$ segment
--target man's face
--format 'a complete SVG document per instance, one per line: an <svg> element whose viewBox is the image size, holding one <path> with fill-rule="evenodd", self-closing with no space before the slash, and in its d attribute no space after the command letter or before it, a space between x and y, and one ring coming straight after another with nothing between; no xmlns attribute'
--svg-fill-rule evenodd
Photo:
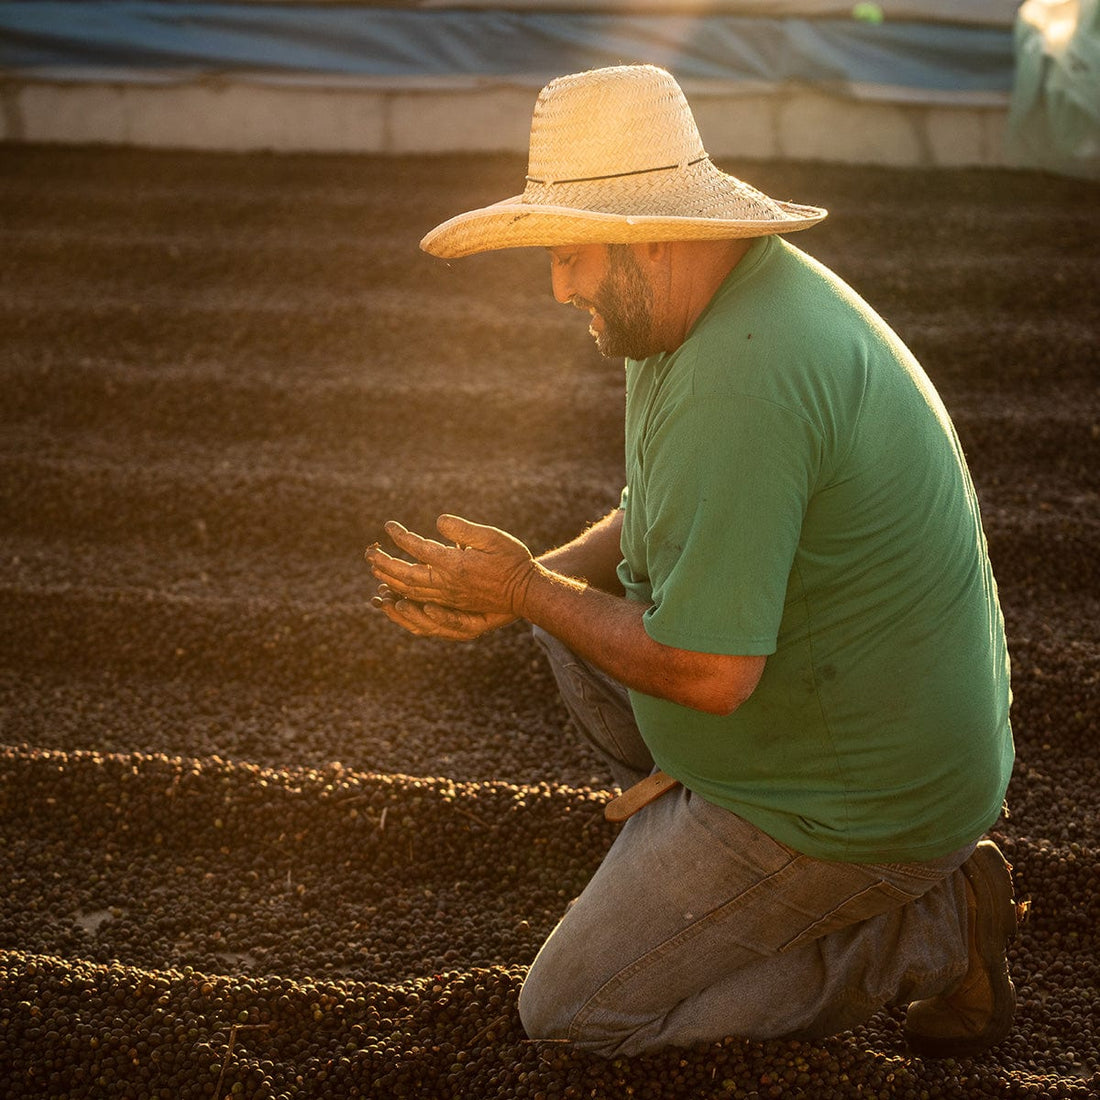
<svg viewBox="0 0 1100 1100"><path fill-rule="evenodd" d="M653 297L652 288L629 245L589 245L551 247L553 288L556 299L588 311L592 318L589 330L603 356L611 358L623 357L642 359L661 350L653 345Z"/></svg>

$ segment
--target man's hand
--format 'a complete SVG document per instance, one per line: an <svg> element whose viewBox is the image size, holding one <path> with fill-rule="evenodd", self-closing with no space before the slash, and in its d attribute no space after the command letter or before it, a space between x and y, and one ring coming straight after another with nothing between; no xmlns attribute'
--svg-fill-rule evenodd
<svg viewBox="0 0 1100 1100"><path fill-rule="evenodd" d="M404 598L393 592L385 585L381 585L377 594L372 600L372 605L379 609L392 621L414 635L456 641L471 641L490 631L508 625L515 617L507 614L493 615L463 611L430 603L421 604Z"/></svg>
<svg viewBox="0 0 1100 1100"><path fill-rule="evenodd" d="M510 621L520 614L527 586L538 567L526 546L508 533L445 514L436 522L439 533L455 544L451 546L419 536L391 520L384 528L397 547L415 559L412 563L387 554L376 545L368 549L365 556L376 578L381 582L375 603L395 622L414 633L464 641Z"/></svg>

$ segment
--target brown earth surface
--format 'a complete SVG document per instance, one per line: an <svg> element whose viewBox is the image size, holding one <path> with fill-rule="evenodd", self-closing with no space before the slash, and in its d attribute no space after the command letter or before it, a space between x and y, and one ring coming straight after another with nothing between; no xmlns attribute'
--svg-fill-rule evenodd
<svg viewBox="0 0 1100 1100"><path fill-rule="evenodd" d="M579 892L614 836L601 814L609 782L574 743L548 673L520 627L462 646L406 638L370 610L362 551L391 516L425 530L444 509L507 528L538 549L570 536L617 501L622 465L620 368L597 357L580 315L552 303L544 255L526 250L444 264L417 253L418 237L444 216L516 192L520 158L272 157L6 147L0 150L0 722L0 1095L7 1097L756 1097L1088 1096L1100 1089L1097 934L1100 916L1097 730L1100 725L1100 397L1100 190L1083 182L1009 171L910 171L770 163L724 164L775 195L830 207L830 219L796 240L865 294L918 353L955 416L979 491L1013 651L1017 756L1008 817L995 829L1032 911L1010 953L1020 999L1016 1030L1000 1048L974 1061L933 1063L908 1056L897 1009L821 1044L737 1041L610 1063L524 1038L513 1005L524 970L569 899Z"/></svg>

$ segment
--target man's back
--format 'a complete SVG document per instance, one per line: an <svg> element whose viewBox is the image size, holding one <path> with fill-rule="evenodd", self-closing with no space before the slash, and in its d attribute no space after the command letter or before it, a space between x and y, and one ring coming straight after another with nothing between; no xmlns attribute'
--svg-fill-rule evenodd
<svg viewBox="0 0 1100 1100"><path fill-rule="evenodd" d="M710 652L770 655L755 694L729 718L715 718L640 694L632 699L656 762L698 792L801 851L826 858L862 861L930 859L952 850L996 819L1012 759L1004 631L974 494L953 427L930 381L891 330L841 281L787 243L768 238L758 243L728 279L678 352L628 365L627 450L628 490L623 539L627 591L654 606L647 616L647 631L663 644Z"/></svg>

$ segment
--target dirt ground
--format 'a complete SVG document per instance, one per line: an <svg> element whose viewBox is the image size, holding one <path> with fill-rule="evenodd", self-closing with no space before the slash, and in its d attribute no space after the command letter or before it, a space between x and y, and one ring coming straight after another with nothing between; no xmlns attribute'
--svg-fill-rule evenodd
<svg viewBox="0 0 1100 1100"><path fill-rule="evenodd" d="M1100 1090L1097 930L1100 925L1100 684L1100 360L1100 189L1034 172L893 170L770 163L723 164L778 197L828 206L830 219L795 240L862 291L918 354L953 412L978 488L1013 654L1018 763L998 837L1032 912L1011 952L1020 1003L1014 1035L980 1060L937 1063L909 1057L896 1008L851 1033L817 1044L739 1042L608 1063L524 1038L513 1007L520 980L539 945L614 837L601 815L609 780L574 742L548 673L519 627L461 647L406 638L371 611L362 551L391 516L422 530L444 509L507 528L537 550L569 537L616 502L622 475L621 368L598 358L580 315L551 301L545 256L525 250L443 264L417 252L419 236L443 217L520 190L521 159L246 156L0 147L0 875L0 1093L6 1097L702 1097L1087 1096Z"/></svg>

